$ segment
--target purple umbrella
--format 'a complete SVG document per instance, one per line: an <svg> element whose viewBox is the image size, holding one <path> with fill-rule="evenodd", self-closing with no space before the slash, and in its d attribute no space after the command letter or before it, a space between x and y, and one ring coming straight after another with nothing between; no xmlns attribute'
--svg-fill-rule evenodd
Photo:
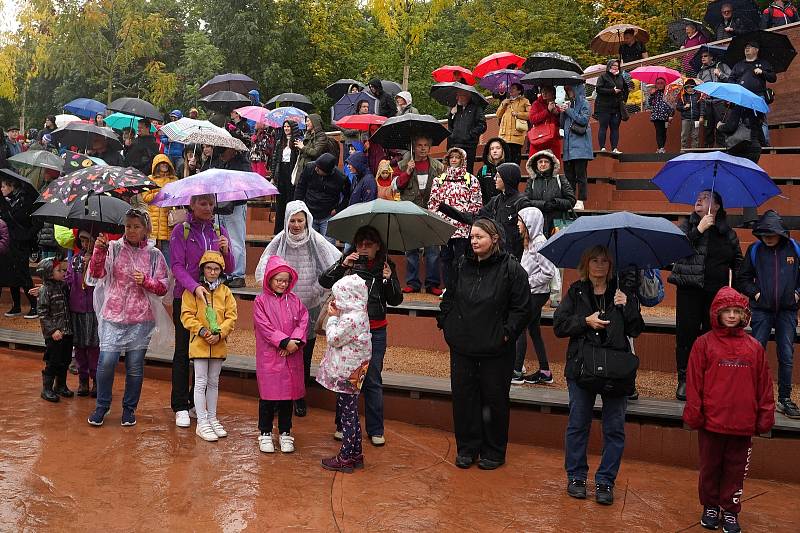
<svg viewBox="0 0 800 533"><path fill-rule="evenodd" d="M514 69L500 69L487 74L480 80L479 85L494 94L499 94L506 93L511 84L516 83L526 74L523 71Z"/></svg>
<svg viewBox="0 0 800 533"><path fill-rule="evenodd" d="M257 173L223 169L213 168L168 184L160 190L151 203L161 207L166 207L188 205L193 196L211 194L215 195L218 202L243 200L278 194L277 188Z"/></svg>

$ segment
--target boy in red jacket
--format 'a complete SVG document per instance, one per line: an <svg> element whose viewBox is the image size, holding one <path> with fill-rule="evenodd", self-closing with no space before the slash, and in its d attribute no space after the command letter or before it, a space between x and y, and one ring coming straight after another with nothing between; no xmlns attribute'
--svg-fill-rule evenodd
<svg viewBox="0 0 800 533"><path fill-rule="evenodd" d="M743 330L751 320L747 298L730 287L722 287L711 304L710 319L713 330L698 338L692 347L687 372L687 398L682 419L693 429L698 430L700 464L699 481L699 496L704 509L700 524L707 529L717 529L722 521L722 532L733 533L741 531L738 523L744 480L749 466L752 436L768 432L774 424L774 402L772 382L764 348Z"/></svg>

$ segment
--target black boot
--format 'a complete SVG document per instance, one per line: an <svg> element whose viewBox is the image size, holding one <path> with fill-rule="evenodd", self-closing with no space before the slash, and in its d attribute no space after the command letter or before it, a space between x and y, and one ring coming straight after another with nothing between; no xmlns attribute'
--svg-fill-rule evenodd
<svg viewBox="0 0 800 533"><path fill-rule="evenodd" d="M54 390L58 395L66 398L70 398L74 396L74 394L67 386L67 381L66 377L67 371L66 369L55 379L55 386Z"/></svg>
<svg viewBox="0 0 800 533"><path fill-rule="evenodd" d="M89 377L79 377L79 387L77 391L77 395L81 397L89 396Z"/></svg>
<svg viewBox="0 0 800 533"><path fill-rule="evenodd" d="M96 379L93 378L91 381L92 385L91 386L90 393L90 397L93 398L97 398L97 384Z"/></svg>
<svg viewBox="0 0 800 533"><path fill-rule="evenodd" d="M676 399L682 401L686 401L686 380L679 380L676 391Z"/></svg>
<svg viewBox="0 0 800 533"><path fill-rule="evenodd" d="M48 401L53 402L58 402L60 399L58 395L53 391L54 376L48 376L43 373L42 376L43 386L41 394L41 398Z"/></svg>

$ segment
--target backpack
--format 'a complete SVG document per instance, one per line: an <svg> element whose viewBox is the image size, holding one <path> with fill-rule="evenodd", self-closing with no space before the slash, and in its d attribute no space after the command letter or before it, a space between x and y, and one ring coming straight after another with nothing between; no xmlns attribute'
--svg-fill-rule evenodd
<svg viewBox="0 0 800 533"><path fill-rule="evenodd" d="M184 240L188 240L190 229L190 225L188 221L185 221L182 223L183 227L183 236ZM218 238L221 236L221 232L219 224L213 224L214 231Z"/></svg>
<svg viewBox="0 0 800 533"><path fill-rule="evenodd" d="M640 271L640 279L637 291L638 297L641 305L647 307L653 307L660 303L664 299L665 295L664 286L659 269L645 269Z"/></svg>
<svg viewBox="0 0 800 533"><path fill-rule="evenodd" d="M753 245L750 250L750 259L751 265L755 266L757 249L763 244L761 240L757 240ZM793 246L795 251L796 256L800 259L800 243L791 238L789 240Z"/></svg>

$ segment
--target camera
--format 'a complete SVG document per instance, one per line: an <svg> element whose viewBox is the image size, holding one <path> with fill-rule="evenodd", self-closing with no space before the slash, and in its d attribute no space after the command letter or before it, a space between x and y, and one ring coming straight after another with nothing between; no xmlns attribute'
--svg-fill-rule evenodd
<svg viewBox="0 0 800 533"><path fill-rule="evenodd" d="M367 269L368 263L369 260L367 255L363 254L360 254L354 265L356 269L365 270Z"/></svg>

